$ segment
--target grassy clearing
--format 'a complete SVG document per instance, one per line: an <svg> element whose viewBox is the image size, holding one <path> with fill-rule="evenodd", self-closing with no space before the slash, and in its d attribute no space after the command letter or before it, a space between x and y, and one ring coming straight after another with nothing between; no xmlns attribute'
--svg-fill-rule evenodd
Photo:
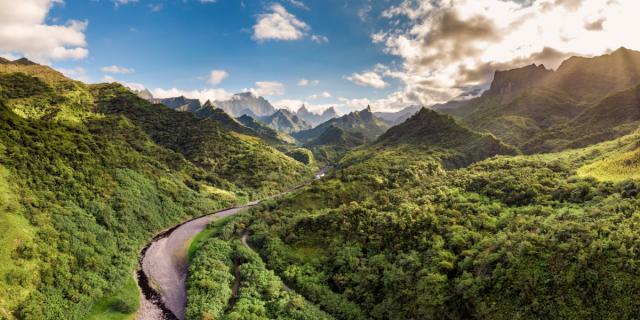
<svg viewBox="0 0 640 320"><path fill-rule="evenodd" d="M640 179L640 149L615 155L614 155L582 167L577 172L578 176L585 177L592 177L602 181L620 182L626 180L635 180Z"/></svg>
<svg viewBox="0 0 640 320"><path fill-rule="evenodd" d="M138 310L140 302L139 300L140 296L135 280L132 275L127 281L123 287L112 295L106 297L100 300L95 304L90 313L88 319L93 320L127 320L134 319L136 311Z"/></svg>

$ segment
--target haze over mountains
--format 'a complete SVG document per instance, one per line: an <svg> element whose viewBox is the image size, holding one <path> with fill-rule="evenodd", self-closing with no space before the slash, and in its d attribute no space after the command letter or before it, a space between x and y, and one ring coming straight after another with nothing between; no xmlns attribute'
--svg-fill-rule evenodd
<svg viewBox="0 0 640 320"><path fill-rule="evenodd" d="M620 126L638 121L634 111L636 102L633 89L640 81L640 52L621 48L609 54L592 58L572 57L563 62L557 71L548 70L542 66L533 65L508 71L497 71L490 88L479 97L464 103L456 108L440 109L444 112L457 116L463 121L476 129L489 131L506 142L522 148L528 152L551 151L580 146L611 139L630 132L631 127L624 128ZM581 127L592 130L577 130ZM593 116L594 112L601 116Z"/></svg>

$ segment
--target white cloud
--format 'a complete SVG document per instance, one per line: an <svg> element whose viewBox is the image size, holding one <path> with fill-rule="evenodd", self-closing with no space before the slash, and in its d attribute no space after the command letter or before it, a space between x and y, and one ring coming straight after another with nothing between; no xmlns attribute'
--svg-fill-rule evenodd
<svg viewBox="0 0 640 320"><path fill-rule="evenodd" d="M222 70L212 70L209 75L209 77L207 81L209 84L216 85L220 84L223 80L227 78L229 75L226 71Z"/></svg>
<svg viewBox="0 0 640 320"><path fill-rule="evenodd" d="M104 75L102 79L103 82L117 82L130 89L140 91L145 89L145 87L143 84L132 82L128 82L116 79L113 77L108 75Z"/></svg>
<svg viewBox="0 0 640 320"><path fill-rule="evenodd" d="M278 82L264 81L254 83L257 87L248 90L259 96L280 96L284 95L285 88L284 84Z"/></svg>
<svg viewBox="0 0 640 320"><path fill-rule="evenodd" d="M299 0L288 0L289 3L294 6L298 8L307 10L309 9L305 4L305 3Z"/></svg>
<svg viewBox="0 0 640 320"><path fill-rule="evenodd" d="M361 21L365 21L368 20L370 12L371 12L372 8L372 6L368 4L366 5L365 5L359 9L358 8L357 14Z"/></svg>
<svg viewBox="0 0 640 320"><path fill-rule="evenodd" d="M388 85L380 75L372 71L361 73L354 73L346 78L346 79L355 83L361 86L366 86L375 88L379 89L384 88Z"/></svg>
<svg viewBox="0 0 640 320"><path fill-rule="evenodd" d="M56 68L56 70L60 72L69 78L87 83L90 82L89 78L86 73L85 69L81 67L76 67L74 68Z"/></svg>
<svg viewBox="0 0 640 320"><path fill-rule="evenodd" d="M47 14L53 5L61 3L57 0L23 0L19 1L7 0L0 0L0 53L25 56L32 60L42 63L47 63L51 60L70 59L82 59L88 55L87 45L84 32L88 23L84 21L71 20L63 25L51 25L46 23Z"/></svg>
<svg viewBox="0 0 640 320"><path fill-rule="evenodd" d="M155 4L148 4L147 7L153 12L158 12L162 10L163 8L163 4L161 3L157 3Z"/></svg>
<svg viewBox="0 0 640 320"><path fill-rule="evenodd" d="M331 93L325 91L319 94L316 94L309 96L309 99L315 100L316 99L323 98L327 99L332 97Z"/></svg>
<svg viewBox="0 0 640 320"><path fill-rule="evenodd" d="M299 80L297 84L299 86L315 86L319 85L320 81L318 80L310 80L302 78L302 79Z"/></svg>
<svg viewBox="0 0 640 320"><path fill-rule="evenodd" d="M487 0L444 0L426 1L404 0L401 4L390 8L381 15L389 20L389 26L371 36L374 43L383 44L385 52L403 59L400 67L387 68L382 75L396 78L404 83L404 88L384 99L387 103L419 103L427 105L447 101L464 93L473 88L488 84L495 69L509 69L533 63L542 63L551 68L557 67L561 61L571 55L595 56L623 47L640 50L640 37L629 30L640 30L640 20L636 17L640 9L640 0L539 0L517 1Z"/></svg>
<svg viewBox="0 0 640 320"><path fill-rule="evenodd" d="M216 0L199 0L200 2L204 4L211 3L215 3L218 1Z"/></svg>
<svg viewBox="0 0 640 320"><path fill-rule="evenodd" d="M305 36L305 31L309 29L306 23L297 19L295 16L290 13L281 5L277 3L273 3L269 8L271 12L259 15L257 22L253 27L253 38L258 41L275 40L280 40L287 41L300 39Z"/></svg>
<svg viewBox="0 0 640 320"><path fill-rule="evenodd" d="M130 74L135 72L135 70L134 69L113 65L111 66L106 66L101 68L101 71L105 73L118 74Z"/></svg>
<svg viewBox="0 0 640 320"><path fill-rule="evenodd" d="M122 5L133 4L131 3L136 3L139 1L137 0L112 0L116 6Z"/></svg>
<svg viewBox="0 0 640 320"><path fill-rule="evenodd" d="M329 41L328 37L320 35L312 35L311 38L312 41L317 43L320 44L328 43Z"/></svg>
<svg viewBox="0 0 640 320"><path fill-rule="evenodd" d="M183 90L175 88L168 89L156 88L151 91L153 96L157 98L169 98L173 97L184 96L191 99L198 99L203 103L209 100L213 101L220 100L228 100L234 95L222 89L217 88L213 89L191 90Z"/></svg>

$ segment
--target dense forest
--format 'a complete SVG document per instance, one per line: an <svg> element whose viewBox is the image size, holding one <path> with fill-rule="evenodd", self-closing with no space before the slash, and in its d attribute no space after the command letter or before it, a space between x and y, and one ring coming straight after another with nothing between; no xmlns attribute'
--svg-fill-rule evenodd
<svg viewBox="0 0 640 320"><path fill-rule="evenodd" d="M195 217L251 202L252 208L231 217L215 220L188 245L186 319L633 319L640 316L640 234L640 190L639 71L616 69L621 60L640 62L640 53L622 49L602 57L569 59L554 72L538 65L496 73L491 87L481 95L445 110L422 109L391 128L367 108L288 136L247 116L236 120L209 102L198 112L179 111L142 99L119 83L87 84L69 79L50 68L24 60L0 62L0 319L132 319L139 308L139 292L133 277L142 248L160 232ZM313 174L328 162L332 167L323 169L312 181Z"/></svg>
<svg viewBox="0 0 640 320"><path fill-rule="evenodd" d="M632 318L640 312L635 297L639 292L637 233L640 183L609 179L610 166L602 169L603 155L611 153L626 154L637 147L638 133L612 142L585 149L541 156L497 157L459 168L446 168L435 154L389 150L377 153L363 161L340 168L327 180L313 185L284 201L266 204L255 211L250 227L251 243L258 247L268 266L274 270L294 289L335 317L343 319L440 319L444 318L517 319L619 319Z"/></svg>
<svg viewBox="0 0 640 320"><path fill-rule="evenodd" d="M41 319L88 319L98 306L119 313L130 314L137 310L137 289L131 282L139 251L154 234L183 220L280 191L307 179L315 169L283 154L256 138L229 131L211 119L202 119L142 100L121 85L113 84L88 85L68 79L48 67L29 63L2 62L0 66L0 301L0 318ZM124 288L135 291L124 299L116 297Z"/></svg>
<svg viewBox="0 0 640 320"><path fill-rule="evenodd" d="M368 143L351 143L354 137L334 126L319 141L339 141L343 147L335 167L328 176L282 199L264 202L236 224L236 234L249 234L248 243L289 287L335 319L635 319L640 313L636 297L640 294L640 237L636 231L640 222L639 141L638 120L638 52L621 49L599 58L569 58L555 72L538 65L496 73L491 88L480 96L440 112L424 109Z"/></svg>

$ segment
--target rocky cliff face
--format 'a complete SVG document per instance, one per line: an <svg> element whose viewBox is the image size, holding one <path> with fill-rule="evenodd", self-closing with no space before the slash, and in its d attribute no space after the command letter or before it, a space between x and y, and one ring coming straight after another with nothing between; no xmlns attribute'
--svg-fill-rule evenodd
<svg viewBox="0 0 640 320"><path fill-rule="evenodd" d="M314 113L308 110L305 105L301 105L303 106L296 112L297 116L301 118L305 121L313 126L316 126L331 119L337 117L337 113L333 107L326 109L320 114Z"/></svg>
<svg viewBox="0 0 640 320"><path fill-rule="evenodd" d="M248 113L250 116L268 116L273 114L277 110L267 100L262 97L259 97L250 92L246 92L235 94L230 100L220 101L215 101L214 104L225 111L225 112L234 117L238 117ZM254 114L249 114L249 110Z"/></svg>

